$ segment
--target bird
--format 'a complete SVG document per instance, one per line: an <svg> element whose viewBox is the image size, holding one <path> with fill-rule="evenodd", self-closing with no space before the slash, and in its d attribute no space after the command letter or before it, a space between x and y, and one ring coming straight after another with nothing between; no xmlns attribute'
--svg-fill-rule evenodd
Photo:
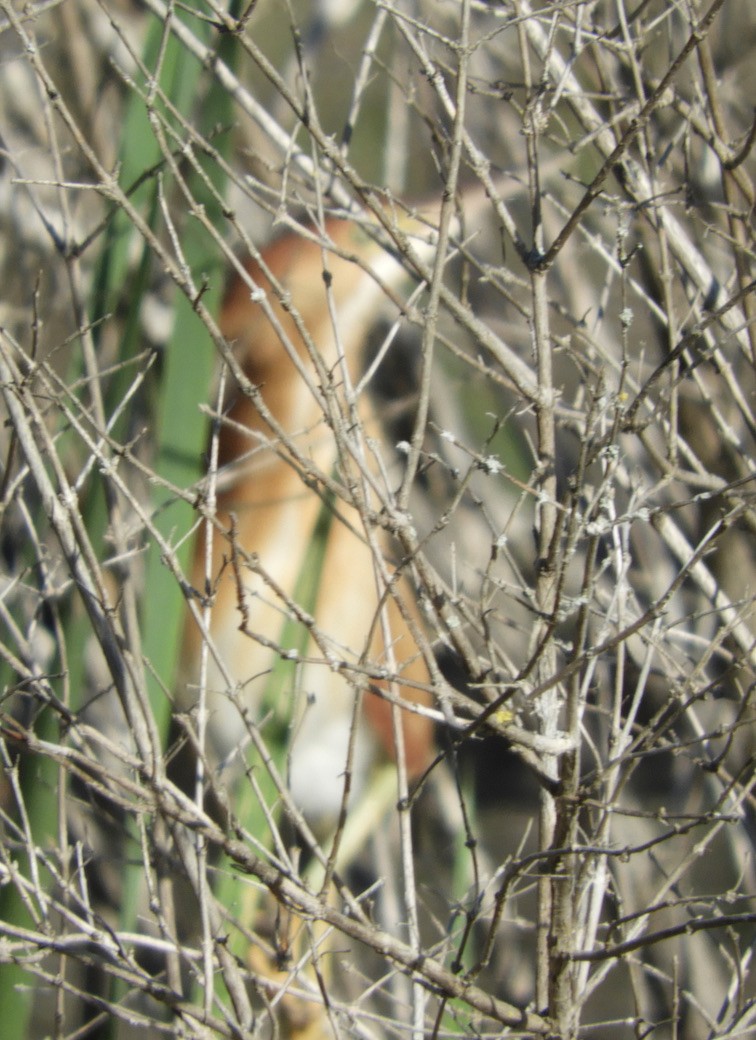
<svg viewBox="0 0 756 1040"><path fill-rule="evenodd" d="M382 494L390 494L389 458L380 415L363 380L368 334L385 299L385 289L407 278L399 261L354 219L332 217L319 225L281 232L258 254L239 263L228 283L218 323L248 383L233 386L217 426L217 506L214 525L202 527L195 553L193 582L209 603L209 636L212 646L206 679L210 745L216 762L228 761L245 741L246 717L262 722L274 703L284 703L288 729L287 780L293 802L309 823L321 830L333 825L344 803L346 776L355 799L364 790L376 761L397 756L394 704L400 702L402 764L411 782L427 768L434 756L431 677L422 642L423 621L408 567L398 572L389 537L365 518L380 512ZM203 632L190 622L187 654L198 662Z"/></svg>

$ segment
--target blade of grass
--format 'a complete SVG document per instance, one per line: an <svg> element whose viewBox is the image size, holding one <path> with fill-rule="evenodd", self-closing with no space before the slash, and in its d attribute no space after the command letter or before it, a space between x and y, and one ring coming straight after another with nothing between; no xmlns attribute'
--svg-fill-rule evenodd
<svg viewBox="0 0 756 1040"><path fill-rule="evenodd" d="M193 485L201 475L202 454L207 441L207 428L199 407L206 401L213 377L213 354L210 341L190 301L181 295L177 301L173 333L166 352L155 419L157 454L154 471L171 484L183 488ZM159 549L153 545L148 554L143 635L144 653L156 677L152 684L152 705L161 735L167 736L171 705L162 691L174 689L180 657L184 611L183 594L162 561ZM211 311L218 309L223 288L223 269L214 244L201 226L190 218L182 229L182 252L197 284L207 286L202 299ZM160 532L178 545L177 556L183 568L187 569L192 547L185 537L193 522L193 510L187 503L172 501L167 493L160 491L155 496L156 525ZM223 174L208 156L200 160L212 188L197 174L187 179L194 199L217 228L223 226L221 199L225 185ZM227 93L211 78L208 91L194 109L201 114L196 127L207 140L217 127L230 125L233 104ZM219 44L220 57L233 68L236 40L226 34ZM230 151L228 135L224 135L213 144L220 153ZM177 59L189 63L189 57L178 52Z"/></svg>
<svg viewBox="0 0 756 1040"><path fill-rule="evenodd" d="M188 299L178 296L172 335L167 346L155 413L156 474L177 487L188 487L198 479L207 430L198 406L206 400L212 379L213 357L208 338ZM174 688L180 651L184 607L182 592L163 564L158 548L151 544L147 553L142 650L152 674L150 685L151 706L164 746L167 740L172 705L164 692ZM172 37L164 51L159 87L180 113L190 118L197 112L196 130L207 138L217 127L230 125L233 102L212 78L202 97L203 69ZM149 169L157 168L163 156L142 100L135 92L126 121L122 152L124 183L133 184ZM204 304L217 310L222 290L222 275L214 248L200 226L189 219L181 229L182 255L198 283L207 282ZM124 276L133 232L121 214L116 214L106 249L105 275L99 289L98 306L105 314ZM191 507L161 491L155 497L156 527L171 540L183 541L176 555L186 570L192 545L185 538L193 520ZM187 178L193 197L218 228L222 219L220 198L224 189L224 176L208 156L201 160L209 185L197 174ZM125 867L120 925L129 931L137 917L145 867L138 862ZM154 176L145 179L138 190L153 227L159 219L158 182ZM163 24L153 22L145 49L145 67L154 68L163 35ZM139 348L139 323L127 322L121 347L123 361L133 356ZM140 266L138 298L131 302L131 313L136 313L146 290L151 257L144 252ZM221 58L233 68L237 41L229 35L220 39ZM231 149L227 134L213 144L221 154ZM113 999L125 997L124 988L115 986ZM163 191L170 198L170 178L164 178ZM115 385L114 398L119 401L124 388ZM210 27L197 25L197 31L209 34ZM126 840L137 838L132 829Z"/></svg>
<svg viewBox="0 0 756 1040"><path fill-rule="evenodd" d="M40 886L46 892L53 883L36 852L38 848L49 852L58 830L58 801L55 794L59 779L58 768L52 760L44 757L26 755L18 759L19 786L30 831L30 839L24 852L19 854L10 853L21 876L31 879L38 868ZM9 1040L27 1040L30 1013L34 997L34 981L21 960L0 964L0 1005L3 1015L3 1036ZM14 883L5 883L0 890L0 920L22 927L37 930L39 924L32 919ZM47 710L42 712L35 726L41 738L56 741L61 738L52 712ZM37 861L33 867L30 856L35 856ZM39 908L41 917L46 916L43 908Z"/></svg>

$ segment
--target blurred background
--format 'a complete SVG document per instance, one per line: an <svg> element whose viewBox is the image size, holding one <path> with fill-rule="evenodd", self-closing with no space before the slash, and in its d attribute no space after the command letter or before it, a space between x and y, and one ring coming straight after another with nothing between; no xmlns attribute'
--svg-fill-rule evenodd
<svg viewBox="0 0 756 1040"><path fill-rule="evenodd" d="M749 0L532 3L528 0L187 3L69 0L23 4L0 3L0 386L3 392L0 633L0 996L6 1037L501 1036L732 1038L753 1030L754 844L754 125L756 14ZM407 576L429 670L438 759L406 807L394 766L383 763L335 830L309 839L285 788L296 677L273 668L273 697L249 723L247 769L225 772L197 736L197 665L185 647L187 613L205 606L191 559L213 484L211 438L227 399L246 392L216 322L233 264L282 237L316 235L328 257L327 217L364 229L354 251L369 270L394 257L359 344L362 371L381 361L363 393L379 423L365 428L385 478L379 499L361 509L339 467L311 474L381 537L386 559ZM335 453L348 450L353 431L329 427ZM294 449L284 436L275 450L291 464Z"/></svg>

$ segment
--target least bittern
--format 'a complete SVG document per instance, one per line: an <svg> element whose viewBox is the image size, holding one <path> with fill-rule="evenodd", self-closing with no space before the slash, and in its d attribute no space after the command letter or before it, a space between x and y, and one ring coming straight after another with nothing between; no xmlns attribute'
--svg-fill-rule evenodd
<svg viewBox="0 0 756 1040"><path fill-rule="evenodd" d="M210 556L200 537L193 576L198 589L208 586L212 603L210 630L214 650L207 676L211 744L222 758L244 741L245 725L237 706L242 705L258 720L265 714L264 691L295 700L290 714L289 784L294 801L312 823L334 822L342 802L348 763L353 791L360 788L377 754L395 754L396 721L393 705L404 700L422 706L430 703L428 669L416 637L422 626L410 581L394 573L388 539L370 518L380 512L382 494L390 494L380 422L367 385L357 391L364 369L364 346L388 284L397 284L404 275L398 261L351 221L329 220L320 235L289 233L275 239L258 260L249 260L229 283L219 323L253 389L236 387L219 427L217 519ZM432 757L432 721L423 713L401 709L402 755L410 778L419 775ZM298 662L283 680L277 680L276 662L283 658ZM190 654L197 661L200 633L192 623ZM348 753L354 727L353 755Z"/></svg>

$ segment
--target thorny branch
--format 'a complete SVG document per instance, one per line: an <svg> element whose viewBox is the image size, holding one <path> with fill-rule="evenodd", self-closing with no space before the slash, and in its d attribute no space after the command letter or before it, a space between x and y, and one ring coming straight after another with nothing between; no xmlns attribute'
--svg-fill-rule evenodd
<svg viewBox="0 0 756 1040"><path fill-rule="evenodd" d="M93 1035L275 1036L506 1035L653 1037L673 1028L693 1040L740 1036L753 1024L754 523L754 70L745 45L756 24L749 1L559 4L349 0L279 9L269 0L239 6L54 2L18 6L2 0L0 84L0 387L4 421L0 443L0 997L13 1037ZM343 794L334 833L296 795L294 762L310 714L331 687L348 691L348 750L337 766ZM294 523L310 503L370 561L326 570L308 595L286 570L299 548ZM246 546L250 503L227 503L240 479L262 482L273 465L282 472L277 555ZM265 327L301 390L294 424L281 417L270 369L250 378L245 351L260 350ZM399 761L363 778L361 708L385 705ZM199 449L180 480L157 451L161 423L192 432L208 417L212 425L206 470ZM355 589L376 603L367 635L323 618L320 593ZM144 619L174 593L180 636L165 652L180 674L169 680ZM178 414L161 409L211 350L221 382ZM253 319L248 343L219 315L225 271L235 272ZM410 781L405 720L434 723L432 765ZM216 619L227 582L235 632L261 657L241 677ZM197 330L178 343L169 330L182 296ZM239 734L230 752L218 745L225 712ZM282 266L275 245L288 244L307 274ZM207 551L193 568L189 546L198 531Z"/></svg>

